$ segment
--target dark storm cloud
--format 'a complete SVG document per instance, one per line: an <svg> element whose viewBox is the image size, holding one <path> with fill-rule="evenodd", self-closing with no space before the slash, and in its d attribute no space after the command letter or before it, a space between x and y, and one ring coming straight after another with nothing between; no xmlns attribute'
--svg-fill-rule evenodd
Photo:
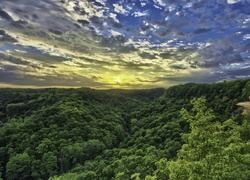
<svg viewBox="0 0 250 180"><path fill-rule="evenodd" d="M103 19L99 17L95 16L90 17L89 19L91 23L99 26L100 27L104 26L103 25Z"/></svg>
<svg viewBox="0 0 250 180"><path fill-rule="evenodd" d="M68 58L63 57L59 56L56 56L48 54L30 53L14 52L12 53L16 56L19 56L23 58L24 59L32 59L36 61L39 61L40 63L52 65L50 64L59 64L65 61L71 60Z"/></svg>
<svg viewBox="0 0 250 180"><path fill-rule="evenodd" d="M0 17L6 20L11 22L12 21L13 21L12 17L6 12L1 8L0 9Z"/></svg>
<svg viewBox="0 0 250 180"><path fill-rule="evenodd" d="M64 14L69 13L66 9L60 6L55 2L51 2L50 0L35 1L31 0L16 0L15 2L11 1L3 0L1 2L2 7L4 7L8 8L8 12L11 12L13 16L10 25L14 28L40 28L40 30L49 29L64 31L68 29L69 28L73 29L75 28L74 23L76 22ZM7 26L3 26L5 29L6 27ZM5 20L7 16L5 15ZM0 23L0 27L2 27L1 24ZM10 20L10 18L6 19Z"/></svg>
<svg viewBox="0 0 250 180"><path fill-rule="evenodd" d="M13 44L8 42L4 42L2 46L0 46L0 50L4 52L9 51L13 51L10 53L14 55L17 57L22 57L23 59L27 58L28 59L32 59L40 61L55 63L58 62L62 62L70 59L67 57L63 57L59 55L51 55L49 51L45 51L39 48L40 47L31 46L27 46L20 44Z"/></svg>
<svg viewBox="0 0 250 180"><path fill-rule="evenodd" d="M219 59L205 60L203 64L199 65L202 67L208 68L212 68L220 66L222 66L234 63L240 63L244 62L244 61L240 55L238 54L231 54L233 55L229 55L225 56L228 58L224 59L226 57L222 56L217 58Z"/></svg>
<svg viewBox="0 0 250 180"><path fill-rule="evenodd" d="M10 55L7 55L3 53L0 53L0 59L3 60L13 63L17 65L29 65L30 63L29 62L24 60L20 58L15 57Z"/></svg>
<svg viewBox="0 0 250 180"><path fill-rule="evenodd" d="M0 69L0 82L3 83L11 84L16 85L35 86L41 87L44 86L65 86L63 87L72 86L90 86L88 87L95 86L99 86L103 84L97 82L93 82L93 80L86 78L86 77L75 74L69 75L62 75L53 76L49 75L45 76L38 76L26 74L20 74L14 71L4 71Z"/></svg>
<svg viewBox="0 0 250 180"><path fill-rule="evenodd" d="M16 82L20 81L18 80L23 80L22 77L24 76L18 75L14 72L10 71L6 71L5 69L0 69L0 83L11 83L16 84Z"/></svg>
<svg viewBox="0 0 250 180"><path fill-rule="evenodd" d="M81 19L77 20L77 21L83 25L81 26L87 26L91 23L90 22L86 20L82 20Z"/></svg>
<svg viewBox="0 0 250 180"><path fill-rule="evenodd" d="M19 54L21 53L15 53L15 55L7 54L9 55L3 54L5 53L0 53L0 57L1 61L0 64L4 70L8 71L13 70L19 70L19 67L20 65L24 67L27 71L32 70L41 70L45 68L49 68L54 69L58 67L54 65L50 65L54 62L48 60L46 64L46 60L44 60L44 57L41 63L41 64L31 62L24 59L25 56L21 55ZM36 58L34 59L38 60L40 59ZM10 65L9 63L13 64L15 65ZM21 57L23 58L20 58Z"/></svg>
<svg viewBox="0 0 250 180"><path fill-rule="evenodd" d="M22 29L23 27L23 29L27 27L28 23L28 22L23 20L19 20L17 21L13 21L10 23L13 27L20 28Z"/></svg>
<svg viewBox="0 0 250 180"><path fill-rule="evenodd" d="M250 67L245 67L247 68L235 69L226 70L225 73L226 74L229 76L237 78L235 77L250 77Z"/></svg>
<svg viewBox="0 0 250 180"><path fill-rule="evenodd" d="M204 65L206 67L216 67L220 65L235 63L243 62L243 60L241 56L240 57L241 50L238 43L236 43L235 38L236 37L232 36L224 39L218 40L213 40L211 41L209 46L207 46L200 50L200 54L203 58L205 62Z"/></svg>
<svg viewBox="0 0 250 180"><path fill-rule="evenodd" d="M48 30L52 33L56 35L62 35L64 33L59 30L49 28Z"/></svg>
<svg viewBox="0 0 250 180"><path fill-rule="evenodd" d="M0 30L0 42L9 42L14 43L18 42L16 39L6 33L6 31L2 30Z"/></svg>
<svg viewBox="0 0 250 180"><path fill-rule="evenodd" d="M17 66L11 65L3 65L1 68L5 71L15 71L19 69Z"/></svg>

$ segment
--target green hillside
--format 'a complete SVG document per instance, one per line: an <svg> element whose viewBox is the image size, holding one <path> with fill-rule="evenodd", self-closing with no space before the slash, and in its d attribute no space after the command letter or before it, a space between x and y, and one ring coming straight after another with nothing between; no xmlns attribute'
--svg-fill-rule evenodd
<svg viewBox="0 0 250 180"><path fill-rule="evenodd" d="M142 179L153 180L157 179L162 180L171 179L175 180L200 179L204 180L219 179L233 179L246 180L250 179L250 119L248 115L242 115L242 108L238 107L237 103L249 100L250 92L250 80L239 80L212 84L188 84L175 86L168 89L134 90L95 90L87 88L73 89L0 89L0 165L2 179L11 180L33 179L74 180L111 180Z"/></svg>

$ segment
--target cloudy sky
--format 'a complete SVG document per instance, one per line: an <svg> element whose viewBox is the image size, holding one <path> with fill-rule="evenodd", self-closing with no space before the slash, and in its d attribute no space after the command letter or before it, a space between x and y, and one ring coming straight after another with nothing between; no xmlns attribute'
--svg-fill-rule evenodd
<svg viewBox="0 0 250 180"><path fill-rule="evenodd" d="M142 88L167 87L188 82L205 83L210 83L233 79L250 78L250 0L38 0L0 0L0 87L80 87L103 88Z"/></svg>

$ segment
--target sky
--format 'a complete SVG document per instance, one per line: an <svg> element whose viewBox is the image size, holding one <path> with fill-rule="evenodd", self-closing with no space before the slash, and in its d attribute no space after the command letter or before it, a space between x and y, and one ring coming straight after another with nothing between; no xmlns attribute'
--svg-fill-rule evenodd
<svg viewBox="0 0 250 180"><path fill-rule="evenodd" d="M228 80L250 78L250 0L38 0L0 0L0 87L29 88L60 87L87 87L99 89L119 88L130 89L153 88L162 87L166 88L174 85L192 82L199 83L213 83Z"/></svg>

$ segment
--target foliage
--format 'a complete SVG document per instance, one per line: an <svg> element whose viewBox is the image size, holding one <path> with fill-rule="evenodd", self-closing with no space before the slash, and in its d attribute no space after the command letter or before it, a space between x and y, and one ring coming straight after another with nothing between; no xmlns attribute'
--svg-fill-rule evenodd
<svg viewBox="0 0 250 180"><path fill-rule="evenodd" d="M237 81L209 84L188 84L175 86L165 90L161 89L145 90L95 90L86 88L74 89L0 89L0 167L2 179L81 179L98 179L103 180L122 179L145 179L149 180L164 179L212 179L249 179L250 156L249 152L250 124L249 117L241 115L241 109L235 105L239 102L248 100L250 89L250 80L237 80Z"/></svg>
<svg viewBox="0 0 250 180"><path fill-rule="evenodd" d="M239 180L250 179L250 142L242 139L240 135L240 130L243 126L240 126L231 119L226 120L223 123L216 121L215 117L212 110L206 107L205 103L206 101L204 97L192 100L193 107L190 114L186 109L182 109L181 113L184 119L185 119L190 123L191 133L181 135L185 142L181 149L178 153L177 160L169 162L169 168L170 173L169 175L170 179L177 179L181 180L192 179L200 179L204 180L217 179L230 179L234 180L239 179Z"/></svg>

